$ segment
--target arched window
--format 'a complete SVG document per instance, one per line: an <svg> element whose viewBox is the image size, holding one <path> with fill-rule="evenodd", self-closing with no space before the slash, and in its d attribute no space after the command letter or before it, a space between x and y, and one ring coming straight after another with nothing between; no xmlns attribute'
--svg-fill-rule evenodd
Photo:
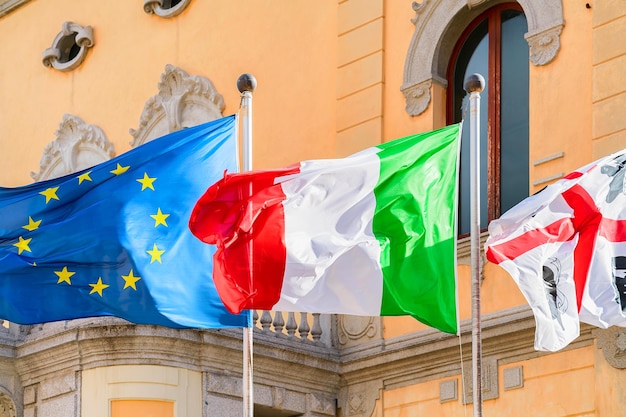
<svg viewBox="0 0 626 417"><path fill-rule="evenodd" d="M505 3L486 10L469 25L459 39L453 51L447 73L448 87L448 104L447 115L449 124L459 122L465 116L466 120L461 147L460 187L459 192L459 236L467 235L470 229L469 132L468 96L464 89L464 81L471 73L478 73L484 76L487 85L481 94L481 141L480 148L481 170L480 176L481 202L481 229L486 228L489 222L528 196L529 184L529 132L528 128L529 112L529 50L524 35L527 31L527 21L518 3Z"/></svg>

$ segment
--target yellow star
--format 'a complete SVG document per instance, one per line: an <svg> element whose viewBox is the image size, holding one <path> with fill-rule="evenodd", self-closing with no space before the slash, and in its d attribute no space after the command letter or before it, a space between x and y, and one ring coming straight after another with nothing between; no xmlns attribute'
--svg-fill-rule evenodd
<svg viewBox="0 0 626 417"><path fill-rule="evenodd" d="M117 165L116 169L115 169L109 172L115 175L120 175L126 172L130 167L131 166L121 166L118 162Z"/></svg>
<svg viewBox="0 0 626 417"><path fill-rule="evenodd" d="M141 183L142 185L141 191L145 190L147 188L151 188L154 192L154 187L153 185L154 181L158 178L154 177L154 178L149 177L147 173L144 173L144 177L141 179L137 179L136 181Z"/></svg>
<svg viewBox="0 0 626 417"><path fill-rule="evenodd" d="M130 287L136 290L136 286L135 284L138 280L142 279L141 278L137 276L137 277L133 275L133 270L131 269L128 275L124 276L123 274L122 277L125 281L125 285L124 285L123 289Z"/></svg>
<svg viewBox="0 0 626 417"><path fill-rule="evenodd" d="M88 172L82 174L78 176L79 185L84 181L92 181L92 178L91 180L90 175L92 171L88 171Z"/></svg>
<svg viewBox="0 0 626 417"><path fill-rule="evenodd" d="M71 280L70 278L76 273L68 271L67 266L64 266L62 270L63 271L54 271L55 274L59 277L57 283L58 285L62 282L66 282L67 284L71 285Z"/></svg>
<svg viewBox="0 0 626 417"><path fill-rule="evenodd" d="M29 244L32 239L32 238L25 239L24 240L22 236L19 236L19 241L16 243L12 245L18 247L18 255L23 253L22 252L25 250L31 253L31 249L29 248Z"/></svg>
<svg viewBox="0 0 626 417"><path fill-rule="evenodd" d="M26 225L21 227L29 231L32 231L36 230L39 226L42 220L34 221L29 215L29 223Z"/></svg>
<svg viewBox="0 0 626 417"><path fill-rule="evenodd" d="M89 294L92 294L96 292L102 297L103 296L102 291L110 286L102 283L102 279L100 276L96 284L90 284L88 285L92 287L92 289Z"/></svg>
<svg viewBox="0 0 626 417"><path fill-rule="evenodd" d="M152 250L145 251L151 255L151 259L150 263L152 263L155 261L159 261L157 262L162 263L161 259L161 255L166 251L164 250L159 250L156 244L155 243Z"/></svg>
<svg viewBox="0 0 626 417"><path fill-rule="evenodd" d="M168 227L166 220L170 215L171 214L166 214L162 213L160 208L158 208L157 214L151 215L149 216L152 217L155 221L155 227L156 227L160 224L165 225L163 226Z"/></svg>
<svg viewBox="0 0 626 417"><path fill-rule="evenodd" d="M38 194L44 195L46 198L46 204L52 199L59 200L58 196L56 195L56 191L60 188L58 187L52 187L54 188L49 188L44 191L43 191Z"/></svg>

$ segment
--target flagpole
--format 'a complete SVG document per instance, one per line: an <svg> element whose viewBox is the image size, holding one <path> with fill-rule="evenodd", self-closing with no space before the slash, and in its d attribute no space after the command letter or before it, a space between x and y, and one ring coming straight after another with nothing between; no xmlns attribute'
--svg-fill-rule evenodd
<svg viewBox="0 0 626 417"><path fill-rule="evenodd" d="M241 94L241 103L240 107L242 116L242 148L243 170L245 172L252 170L252 93L256 88L257 82L254 76L250 74L242 74L237 81L237 87ZM254 413L253 380L253 326L251 325L243 329L243 391L242 395L243 405L243 417L253 417ZM250 309L249 314L254 314ZM252 270L251 275L252 280Z"/></svg>
<svg viewBox="0 0 626 417"><path fill-rule="evenodd" d="M465 80L465 90L469 93L470 119L470 240L471 244L470 249L472 300L472 383L473 417L482 417L482 353L480 303L481 270L480 249L480 155L480 94L484 88L485 82L484 77L479 74L472 74Z"/></svg>

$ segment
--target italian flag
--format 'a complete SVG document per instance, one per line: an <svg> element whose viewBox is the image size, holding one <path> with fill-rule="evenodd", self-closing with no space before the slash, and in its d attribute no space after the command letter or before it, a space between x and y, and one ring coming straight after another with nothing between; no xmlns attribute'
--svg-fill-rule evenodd
<svg viewBox="0 0 626 417"><path fill-rule="evenodd" d="M458 158L461 126L457 124L434 131L391 141L342 159L307 161L280 169L229 174L208 189L194 207L189 224L192 233L204 242L216 245L213 278L223 303L234 314L246 309L380 316L411 315L421 322L445 332L458 333L456 287L456 215Z"/></svg>

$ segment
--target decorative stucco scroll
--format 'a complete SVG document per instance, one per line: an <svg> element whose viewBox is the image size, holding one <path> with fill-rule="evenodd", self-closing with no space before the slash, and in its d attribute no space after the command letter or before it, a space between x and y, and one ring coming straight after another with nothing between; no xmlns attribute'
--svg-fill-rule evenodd
<svg viewBox="0 0 626 417"><path fill-rule="evenodd" d="M166 18L170 18L179 15L190 4L191 0L181 0L177 2L172 0L144 0L144 11L148 14L154 14L160 17Z"/></svg>
<svg viewBox="0 0 626 417"><path fill-rule="evenodd" d="M79 66L85 59L88 49L94 46L94 38L92 26L84 26L71 22L63 22L62 29L56 36L52 43L52 46L44 51L42 61L45 67L53 68L60 71L69 71Z"/></svg>
<svg viewBox="0 0 626 417"><path fill-rule="evenodd" d="M130 129L130 133L134 138L132 145L134 147L166 134L199 124L220 118L225 107L223 97L217 91L212 82L208 79L200 76L190 75L183 70L168 63L158 85L159 92L145 103L140 119L138 129Z"/></svg>
<svg viewBox="0 0 626 417"><path fill-rule="evenodd" d="M44 180L58 177L68 174L93 166L110 159L115 155L114 146L106 137L103 131L97 126L85 123L82 119L77 116L65 114L55 134L56 139L45 147L40 163L40 169L38 173L31 173L31 177L36 181Z"/></svg>
<svg viewBox="0 0 626 417"><path fill-rule="evenodd" d="M502 0L441 0L436 2L431 0L424 0L420 2L414 2L412 7L416 14L412 20L416 27L405 60L403 83L400 88L405 97L407 113L413 116L423 113L428 107L431 100L430 89L434 81L445 86L447 66L455 44L463 29L484 10L504 1ZM546 65L555 58L560 48L560 36L564 23L562 4L561 0L517 0L526 15L528 27L525 37L529 44L530 55L529 60L535 65Z"/></svg>

